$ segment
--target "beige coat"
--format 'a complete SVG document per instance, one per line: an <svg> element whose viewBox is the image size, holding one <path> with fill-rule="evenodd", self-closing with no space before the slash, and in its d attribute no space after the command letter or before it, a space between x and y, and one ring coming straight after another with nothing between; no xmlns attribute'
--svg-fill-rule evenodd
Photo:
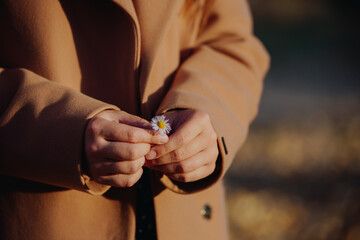
<svg viewBox="0 0 360 240"><path fill-rule="evenodd" d="M256 115L262 87L262 80L268 67L268 56L263 47L253 35L249 10L245 0L216 0L208 13L201 6L195 19L183 12L184 1L180 0L59 0L0 0L0 235L0 239L62 240L121 239L134 239L136 188L111 188L97 184L82 173L83 150L83 133L88 119L105 109L120 109L149 119L155 114L175 108L187 108L203 110L209 114L218 135L220 154L215 172L205 179L192 183L175 183L159 173L151 172L158 236L159 240L194 239L227 239L223 189L221 179L246 136L249 124ZM211 207L211 219L205 219L201 212L206 203Z"/></svg>

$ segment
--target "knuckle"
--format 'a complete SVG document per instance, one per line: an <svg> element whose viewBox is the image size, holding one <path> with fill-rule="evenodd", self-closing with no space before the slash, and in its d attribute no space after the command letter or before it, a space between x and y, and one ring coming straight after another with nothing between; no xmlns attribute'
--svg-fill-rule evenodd
<svg viewBox="0 0 360 240"><path fill-rule="evenodd" d="M102 169L102 164L98 162L90 163L89 161L88 165L88 169L93 173L96 174L96 173L101 171Z"/></svg>
<svg viewBox="0 0 360 240"><path fill-rule="evenodd" d="M137 150L134 146L130 146L128 149L127 154L127 158L131 160L134 159L138 158L137 157Z"/></svg>
<svg viewBox="0 0 360 240"><path fill-rule="evenodd" d="M177 142L179 146L181 146L185 144L186 142L186 138L187 138L185 134L184 133L180 134L177 138Z"/></svg>
<svg viewBox="0 0 360 240"><path fill-rule="evenodd" d="M185 154L183 150L179 149L174 150L171 154L171 158L174 160L183 160Z"/></svg>
<svg viewBox="0 0 360 240"><path fill-rule="evenodd" d="M142 154L141 155L143 156L150 151L151 147L151 145L150 144L146 144L144 145L143 143L142 148L142 152L141 150Z"/></svg>
<svg viewBox="0 0 360 240"><path fill-rule="evenodd" d="M193 171L195 168L193 163L191 162L181 162L183 163L179 163L176 167L176 172L181 173L185 173Z"/></svg>
<svg viewBox="0 0 360 240"><path fill-rule="evenodd" d="M128 131L127 134L128 141L133 142L135 142L137 138L137 134L138 135L136 131Z"/></svg>
<svg viewBox="0 0 360 240"><path fill-rule="evenodd" d="M141 176L142 172L142 169L139 170L135 173L127 177L124 183L124 187L131 187L138 181Z"/></svg>
<svg viewBox="0 0 360 240"><path fill-rule="evenodd" d="M175 170L177 173L185 173L186 171L186 169L184 165L180 163L181 164L178 164L176 165Z"/></svg>
<svg viewBox="0 0 360 240"><path fill-rule="evenodd" d="M130 173L136 173L139 169L141 166L138 162L132 162L134 163L130 163L128 171Z"/></svg>
<svg viewBox="0 0 360 240"><path fill-rule="evenodd" d="M114 177L109 181L111 181L110 185L116 187L124 187L124 179L120 176L119 175Z"/></svg>
<svg viewBox="0 0 360 240"><path fill-rule="evenodd" d="M109 185L116 187L127 187L129 183L128 182L128 178L126 177L124 177L124 175L123 175L120 174L116 175L112 177L107 181L109 181Z"/></svg>
<svg viewBox="0 0 360 240"><path fill-rule="evenodd" d="M197 117L198 117L200 121L205 122L210 120L210 118L208 114L209 113L207 113L203 111L198 111L197 113Z"/></svg>
<svg viewBox="0 0 360 240"><path fill-rule="evenodd" d="M89 154L93 154L98 152L100 148L99 144L96 142L94 141L87 144L87 153Z"/></svg>
<svg viewBox="0 0 360 240"><path fill-rule="evenodd" d="M124 181L123 187L131 187L136 183L130 178L126 178Z"/></svg>
<svg viewBox="0 0 360 240"><path fill-rule="evenodd" d="M100 118L96 117L95 117L93 118L92 118L88 124L88 128L87 126L88 131L91 131L89 132L95 134L99 132L100 132L101 128L101 122Z"/></svg>

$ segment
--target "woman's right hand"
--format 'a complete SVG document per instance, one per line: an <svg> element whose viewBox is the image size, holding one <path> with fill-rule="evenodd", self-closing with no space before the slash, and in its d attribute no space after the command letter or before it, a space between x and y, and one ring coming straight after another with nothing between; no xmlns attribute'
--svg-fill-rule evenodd
<svg viewBox="0 0 360 240"><path fill-rule="evenodd" d="M149 122L137 116L122 111L114 110L105 110L94 116L88 123L85 133L85 152L87 160L87 172L93 180L99 183L116 187L130 187L136 183L140 178L143 172L142 168L145 162L145 156L150 150L151 145L156 144L165 144L169 138L165 135L160 135L151 129Z"/></svg>

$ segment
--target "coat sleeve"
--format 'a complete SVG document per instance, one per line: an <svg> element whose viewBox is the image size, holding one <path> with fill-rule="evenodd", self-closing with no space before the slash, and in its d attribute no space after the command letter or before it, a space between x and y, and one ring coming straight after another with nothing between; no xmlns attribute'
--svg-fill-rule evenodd
<svg viewBox="0 0 360 240"><path fill-rule="evenodd" d="M60 37L67 36L66 29L62 23L56 24L56 31L45 31L51 28L48 14L59 14L55 11L48 11L52 5L44 6L35 1L28 4L18 1L0 1L0 174L21 178L29 180L88 192L94 194L101 194L110 187L97 184L89 179L81 170L83 158L83 138L85 127L89 119L104 109L116 109L118 108L82 94L78 91L53 81L60 81L50 74L50 64L55 61L43 53L49 53L57 57L56 52L52 52L47 42L56 37L55 33L60 32L65 35L59 35L59 41L67 42ZM61 79L62 82L72 82L72 79ZM63 67L65 63L57 62L57 64ZM66 51L68 46L64 45L62 50ZM64 74L61 76L71 76L71 74Z"/></svg>
<svg viewBox="0 0 360 240"><path fill-rule="evenodd" d="M19 68L9 69L0 68L0 174L23 178L29 180L88 192L94 194L103 194L109 187L98 184L90 180L81 170L83 155L83 134L88 119L105 109L118 109L115 107L84 95L79 92L48 80L28 70Z"/></svg>
<svg viewBox="0 0 360 240"><path fill-rule="evenodd" d="M176 73L172 86L160 106L158 113L163 113L171 109L182 108L203 110L209 114L218 136L218 145L220 152L215 171L207 178L191 183L182 183L170 180L166 175L159 176L163 184L172 190L179 193L189 193L205 189L219 180L229 167L236 153L246 137L250 123L256 116L263 84L263 79L269 67L269 57L263 46L253 34L251 17L247 1L243 0L216 0L214 4L204 27L199 33L197 46L193 49L193 53L185 60Z"/></svg>

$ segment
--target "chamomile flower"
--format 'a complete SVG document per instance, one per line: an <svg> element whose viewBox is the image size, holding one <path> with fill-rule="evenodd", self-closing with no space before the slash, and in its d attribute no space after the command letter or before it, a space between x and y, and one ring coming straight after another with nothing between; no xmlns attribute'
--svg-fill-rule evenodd
<svg viewBox="0 0 360 240"><path fill-rule="evenodd" d="M164 115L160 115L162 116L156 116L151 119L151 125L154 130L161 134L169 134L171 130L171 127L169 121L168 123L168 119L166 119Z"/></svg>

